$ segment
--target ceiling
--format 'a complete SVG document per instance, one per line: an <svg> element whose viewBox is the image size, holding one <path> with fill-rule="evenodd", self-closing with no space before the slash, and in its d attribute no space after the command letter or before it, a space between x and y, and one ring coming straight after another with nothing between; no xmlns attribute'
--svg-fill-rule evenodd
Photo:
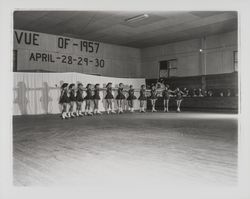
<svg viewBox="0 0 250 199"><path fill-rule="evenodd" d="M227 11L167 11L165 12L159 11L89 11L15 11L14 16L14 28L18 29L38 32L59 35L76 38L90 40L107 43L127 46L139 48L143 48L153 46L205 36L215 34L236 30L237 30L237 12ZM125 22L124 20L144 13L148 14L149 17L141 21L130 23Z"/></svg>

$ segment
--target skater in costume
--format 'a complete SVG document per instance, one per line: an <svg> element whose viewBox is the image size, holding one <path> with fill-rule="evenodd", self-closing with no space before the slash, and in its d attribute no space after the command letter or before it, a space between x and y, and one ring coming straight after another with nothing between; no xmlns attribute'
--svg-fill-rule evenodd
<svg viewBox="0 0 250 199"><path fill-rule="evenodd" d="M127 98L129 109L130 112L134 112L134 100L137 99L135 95L134 94L135 90L133 89L133 85L130 85L128 92L128 97Z"/></svg>
<svg viewBox="0 0 250 199"><path fill-rule="evenodd" d="M68 116L73 118L77 115L74 114L74 109L76 102L76 90L75 83L74 85L73 83L69 85L69 97L70 101L69 106L69 112Z"/></svg>
<svg viewBox="0 0 250 199"><path fill-rule="evenodd" d="M82 104L84 100L83 95L83 89L84 91L83 85L82 83L78 83L77 87L76 98L76 106L77 104L76 112L76 116L83 116L82 109Z"/></svg>
<svg viewBox="0 0 250 199"><path fill-rule="evenodd" d="M150 99L152 106L152 112L157 112L155 108L155 104L157 99L157 93L156 86L153 84L151 88L151 90L150 94L151 92Z"/></svg>
<svg viewBox="0 0 250 199"><path fill-rule="evenodd" d="M114 98L113 94L112 93L112 89L113 91L112 87L112 83L110 81L106 86L106 94L105 99L107 103L107 113L108 115L111 111L111 113L115 113L115 111L114 111L112 106L112 102Z"/></svg>
<svg viewBox="0 0 250 199"><path fill-rule="evenodd" d="M85 108L85 115L91 116L93 115L91 111L91 102L93 99L92 93L91 84L87 84L86 89L86 95L84 99L86 103Z"/></svg>
<svg viewBox="0 0 250 199"><path fill-rule="evenodd" d="M138 99L140 102L140 112L145 113L145 107L147 98L146 95L146 86L145 85L141 85L140 94L139 98Z"/></svg>
<svg viewBox="0 0 250 199"><path fill-rule="evenodd" d="M123 83L120 83L117 91L118 93L116 97L118 108L118 114L123 113L122 104L123 106L123 100L126 99L124 94L123 85L124 87Z"/></svg>
<svg viewBox="0 0 250 199"><path fill-rule="evenodd" d="M59 102L61 104L62 108L62 119L64 119L68 118L68 105L70 101L68 95L68 91L67 86L68 88L68 83L63 83L61 87L61 92Z"/></svg>
<svg viewBox="0 0 250 199"><path fill-rule="evenodd" d="M100 84L96 84L94 88L94 94L93 98L94 102L94 114L101 114L101 112L99 110L99 102L101 98L100 97Z"/></svg>
<svg viewBox="0 0 250 199"><path fill-rule="evenodd" d="M184 93L178 88L176 88L175 92L177 107L177 112L181 112L180 111L181 101L182 103Z"/></svg>
<svg viewBox="0 0 250 199"><path fill-rule="evenodd" d="M167 85L166 83L165 88L162 92L162 95L164 103L164 112L169 112L169 100L172 95L170 95L174 92L169 89L169 85Z"/></svg>

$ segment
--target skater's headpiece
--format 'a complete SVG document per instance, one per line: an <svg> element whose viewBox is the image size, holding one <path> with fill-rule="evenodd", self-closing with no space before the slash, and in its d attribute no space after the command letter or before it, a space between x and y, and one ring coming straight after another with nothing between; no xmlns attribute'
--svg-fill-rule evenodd
<svg viewBox="0 0 250 199"><path fill-rule="evenodd" d="M69 85L69 87L70 89L76 85L73 83Z"/></svg>
<svg viewBox="0 0 250 199"><path fill-rule="evenodd" d="M87 84L86 88L89 88L91 85L92 84Z"/></svg>
<svg viewBox="0 0 250 199"><path fill-rule="evenodd" d="M63 83L61 86L62 90L63 89L68 86L68 83Z"/></svg>
<svg viewBox="0 0 250 199"><path fill-rule="evenodd" d="M106 86L107 87L113 83L109 82Z"/></svg>
<svg viewBox="0 0 250 199"><path fill-rule="evenodd" d="M96 85L95 83L95 88L100 85L98 82Z"/></svg>
<svg viewBox="0 0 250 199"><path fill-rule="evenodd" d="M78 83L78 87L83 86L83 84L82 83Z"/></svg>

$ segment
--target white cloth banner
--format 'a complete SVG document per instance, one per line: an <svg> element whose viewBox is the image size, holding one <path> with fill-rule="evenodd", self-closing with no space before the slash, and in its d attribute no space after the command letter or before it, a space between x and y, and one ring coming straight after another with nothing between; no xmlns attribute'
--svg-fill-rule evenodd
<svg viewBox="0 0 250 199"><path fill-rule="evenodd" d="M76 73L26 73L18 72L14 74L14 81L13 90L14 94L13 109L13 115L46 114L56 114L61 113L61 107L59 103L60 91L60 87L64 82L69 83L74 83L76 84L80 82L84 84L84 88L88 83L93 84L99 83L101 87L105 86L108 82L112 82L114 87L118 87L118 83L123 83L127 87L131 85L138 90L142 84L145 84L145 79L141 78L118 78L98 76ZM106 103L104 98L106 93L104 91L100 93L101 98L99 106L101 111L104 111L106 107ZM139 108L139 101L135 100L134 106L135 110ZM115 99L113 105L115 110L117 106ZM139 92L135 92L138 99ZM83 111L86 104L83 102ZM114 97L116 97L116 93L114 90ZM126 106L126 103L123 105Z"/></svg>

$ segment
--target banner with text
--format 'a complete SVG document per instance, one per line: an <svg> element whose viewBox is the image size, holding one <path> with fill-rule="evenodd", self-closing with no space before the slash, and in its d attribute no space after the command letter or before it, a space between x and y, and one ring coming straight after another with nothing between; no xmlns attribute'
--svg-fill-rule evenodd
<svg viewBox="0 0 250 199"><path fill-rule="evenodd" d="M138 49L127 47L108 44L98 42L55 35L18 30L14 30L14 50L16 50L17 68L20 71L32 70L35 71L37 70L63 72L78 72L90 74L96 74L107 75L115 71L115 68L121 66L136 74L136 68L138 67L140 54ZM126 72L123 76L129 76ZM111 76L116 76L115 74Z"/></svg>

